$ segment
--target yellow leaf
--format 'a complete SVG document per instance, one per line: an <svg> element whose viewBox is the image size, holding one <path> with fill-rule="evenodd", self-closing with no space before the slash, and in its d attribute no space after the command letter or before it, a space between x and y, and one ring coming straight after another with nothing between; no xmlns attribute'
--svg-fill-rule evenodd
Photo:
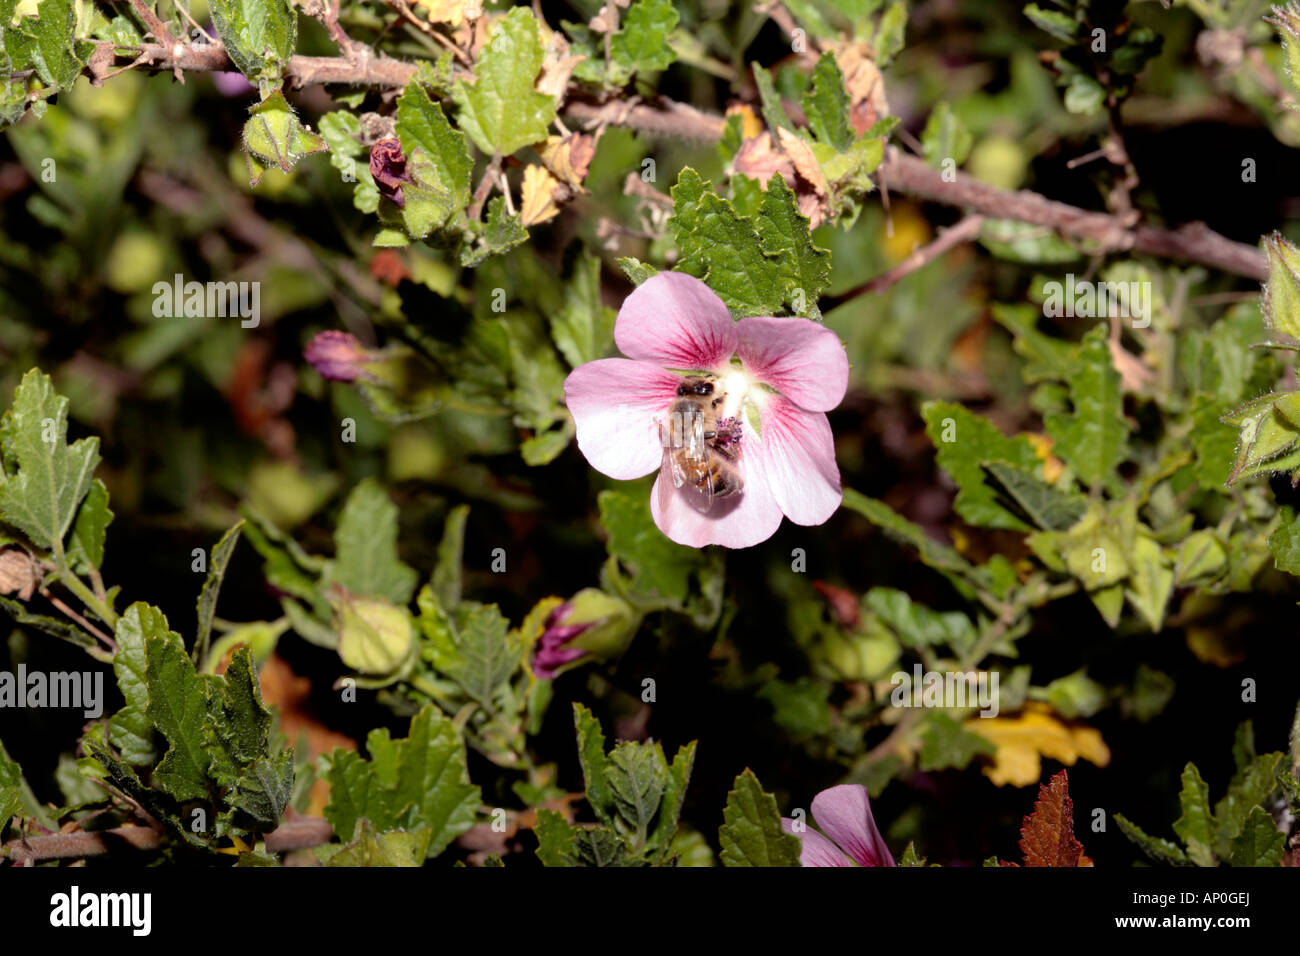
<svg viewBox="0 0 1300 956"><path fill-rule="evenodd" d="M1080 758L1104 767L1110 762L1110 752L1099 732L1091 727L1063 722L1045 704L1030 701L1021 713L1013 717L973 718L965 722L966 729L987 739L997 747L993 764L984 768L984 772L995 785L1029 786L1039 782L1042 772L1041 760L1045 756L1070 766Z"/></svg>
<svg viewBox="0 0 1300 956"><path fill-rule="evenodd" d="M482 15L482 0L413 0L413 6L423 11L430 22L439 23L447 23L456 27L466 19L476 19Z"/></svg>
<svg viewBox="0 0 1300 956"><path fill-rule="evenodd" d="M726 111L726 116L740 115L742 119L742 127L741 131L743 140L748 140L760 135L764 129L762 121L752 107L747 104L736 103L729 106Z"/></svg>
<svg viewBox="0 0 1300 956"><path fill-rule="evenodd" d="M554 200L556 190L560 187L560 182L541 165L528 165L524 171L522 189L521 223L525 228L548 221L558 215L559 209Z"/></svg>

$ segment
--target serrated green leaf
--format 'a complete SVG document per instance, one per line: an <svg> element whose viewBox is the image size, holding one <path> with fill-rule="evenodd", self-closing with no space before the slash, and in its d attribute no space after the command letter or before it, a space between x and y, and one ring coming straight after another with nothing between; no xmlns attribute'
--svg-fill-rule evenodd
<svg viewBox="0 0 1300 956"><path fill-rule="evenodd" d="M657 745L649 742L624 741L617 744L609 755L605 765L605 776L613 802L615 813L615 828L624 838L633 852L639 852L645 845L651 823L657 812L666 787L667 772L661 750L656 754Z"/></svg>
<svg viewBox="0 0 1300 956"><path fill-rule="evenodd" d="M1151 836L1119 813L1115 813L1114 818L1122 833L1154 861L1168 865L1183 866L1190 864L1184 851L1171 841Z"/></svg>
<svg viewBox="0 0 1300 956"><path fill-rule="evenodd" d="M1232 841L1229 861L1232 866L1271 867L1280 866L1288 837L1278 829L1271 815L1260 807L1254 806L1244 822L1241 831Z"/></svg>
<svg viewBox="0 0 1300 956"><path fill-rule="evenodd" d="M770 72L756 62L752 66L752 70L760 97L761 109L765 122L774 135L778 128L783 128L793 132L795 128L788 116L773 83Z"/></svg>
<svg viewBox="0 0 1300 956"><path fill-rule="evenodd" d="M1077 523L1086 510L1086 500L1080 495L1055 488L1026 470L1005 462L991 461L982 464L992 479L1006 494L1015 507L1007 509L1023 515L1036 526L1045 530L1056 531L1068 529Z"/></svg>
<svg viewBox="0 0 1300 956"><path fill-rule="evenodd" d="M211 631L221 587L229 562L246 522L242 518L224 533L212 550L207 575L196 605L197 621L197 633L194 645L193 658L197 664L203 662L206 658L210 640Z"/></svg>
<svg viewBox="0 0 1300 956"><path fill-rule="evenodd" d="M544 58L536 19L528 8L517 7L498 21L487 45L480 54L475 69L477 80L472 85L463 80L456 82L452 95L459 108L458 124L486 155L508 155L525 146L546 139L548 126L555 117L555 99L536 90L534 84Z"/></svg>
<svg viewBox="0 0 1300 956"><path fill-rule="evenodd" d="M626 10L621 27L610 39L610 49L613 60L627 71L648 72L663 70L677 58L668 38L678 22L679 16L670 0L638 0Z"/></svg>
<svg viewBox="0 0 1300 956"><path fill-rule="evenodd" d="M829 283L831 270L830 252L814 244L807 219L798 211L796 194L786 185L781 174L776 172L770 179L758 212L753 221L763 253L774 258L777 264L776 272L784 288L782 305L795 314L817 319L822 318L816 302Z"/></svg>
<svg viewBox="0 0 1300 956"><path fill-rule="evenodd" d="M487 219L476 244L463 246L460 255L461 266L476 267L489 257L501 254L526 241L529 234L522 224L519 215L508 213L503 198L497 195L488 204Z"/></svg>
<svg viewBox="0 0 1300 956"><path fill-rule="evenodd" d="M587 708L575 702L573 706L576 735L580 761L584 776L586 798L599 820L609 825L613 824L615 809L615 799L607 777L608 758L605 749L605 738L599 722Z"/></svg>
<svg viewBox="0 0 1300 956"><path fill-rule="evenodd" d="M988 421L959 405L946 402L929 402L921 407L927 433L936 447L938 463L951 475L959 488L954 506L959 515L973 525L1026 531L1031 529L1029 524L997 502L997 492L986 483L983 462L1004 461L1031 473L1037 473L1039 460L1030 442L1022 436L1006 437Z"/></svg>
<svg viewBox="0 0 1300 956"><path fill-rule="evenodd" d="M1220 417L1223 423L1237 426L1239 432L1236 457L1227 480L1228 485L1262 473L1292 469L1300 452L1296 442L1300 437L1300 428L1276 408L1278 402L1286 397L1284 393L1270 393L1255 399Z"/></svg>
<svg viewBox="0 0 1300 956"><path fill-rule="evenodd" d="M263 79L276 84L296 49L297 41L297 13L287 0L210 0L209 11L223 45L238 69L256 86Z"/></svg>
<svg viewBox="0 0 1300 956"><path fill-rule="evenodd" d="M69 445L66 441L68 400L55 393L51 378L34 368L25 375L17 388L9 415L8 450L15 458L19 471L0 486L0 518L20 529L40 548L53 549L61 544L93 482L93 473L99 461L98 438L83 438Z"/></svg>
<svg viewBox="0 0 1300 956"><path fill-rule="evenodd" d="M289 749L258 758L234 779L232 789L226 797L233 811L219 820L217 835L222 836L226 827L245 828L258 833L270 832L278 826L293 793L295 776L293 751Z"/></svg>
<svg viewBox="0 0 1300 956"><path fill-rule="evenodd" d="M207 707L212 717L204 731L205 747L209 760L209 772L222 786L231 787L238 776L266 753L272 716L263 703L250 648L246 645L236 650L222 679L210 683Z"/></svg>
<svg viewBox="0 0 1300 956"><path fill-rule="evenodd" d="M556 345L567 362L574 368L603 357L611 348L614 322L617 313L602 302L600 277L601 263L599 257L585 252L578 260L572 277L566 286L562 304L550 317L551 333Z"/></svg>
<svg viewBox="0 0 1300 956"><path fill-rule="evenodd" d="M106 486L98 479L94 479L78 512L68 544L68 559L71 566L81 574L93 567L97 569L102 565L107 528L114 516L109 506L109 496Z"/></svg>
<svg viewBox="0 0 1300 956"><path fill-rule="evenodd" d="M1073 410L1071 415L1051 414L1044 417L1045 428L1054 440L1053 452L1069 464L1082 482L1095 491L1111 478L1116 468L1126 458L1129 427L1123 416L1121 381L1112 361L1105 325L1098 325L1085 336L1081 343L1074 369L1067 378Z"/></svg>
<svg viewBox="0 0 1300 956"><path fill-rule="evenodd" d="M1150 534L1140 533L1136 536L1129 560L1130 568L1129 586L1126 590L1126 597L1154 633L1162 628L1165 610L1174 584L1174 570L1170 558Z"/></svg>
<svg viewBox="0 0 1300 956"><path fill-rule="evenodd" d="M903 48L907 18L907 4L902 0L896 0L885 11L880 19L873 44L876 62L882 69Z"/></svg>
<svg viewBox="0 0 1300 956"><path fill-rule="evenodd" d="M1181 777L1182 785L1180 796L1181 815L1173 826L1175 832L1188 848L1191 858L1197 865L1204 866L1216 865L1212 848L1215 840L1215 826L1210 812L1208 787L1195 765L1189 762L1185 767Z"/></svg>
<svg viewBox="0 0 1300 956"><path fill-rule="evenodd" d="M167 739L169 747L154 772L154 780L178 802L210 798L208 771L211 764L206 716L208 691L203 680L198 676L179 636L168 629L165 617L156 609L138 602L128 610L123 620L134 611L145 642L145 684L148 695L146 713L154 728Z"/></svg>
<svg viewBox="0 0 1300 956"><path fill-rule="evenodd" d="M599 493L597 501L602 524L608 535L607 546L610 554L630 568L632 585L639 596L659 598L677 607L684 605L691 593L693 576L706 569L709 561L701 551L676 544L663 535L653 522L648 503L644 498L635 499L621 492L606 490Z"/></svg>
<svg viewBox="0 0 1300 956"><path fill-rule="evenodd" d="M432 101L417 81L412 81L399 99L395 128L407 159L407 170L413 181L403 186L404 207L401 212L408 233L415 238L421 238L436 230L443 230L463 224L464 214L470 201L470 186L473 164L463 133L453 129L443 113L441 105Z"/></svg>
<svg viewBox="0 0 1300 956"><path fill-rule="evenodd" d="M430 703L413 717L407 739L391 740L386 729L373 730L367 739L368 761L353 751L335 750L330 758L327 776L331 786L331 797L324 814L338 833L355 834L358 821L368 819L378 831L430 829L430 841L426 854L429 859L438 855L460 834L471 828L481 797L479 788L469 783L464 743L450 720Z"/></svg>
<svg viewBox="0 0 1300 956"><path fill-rule="evenodd" d="M401 561L398 552L398 509L382 486L372 478L360 482L349 495L340 514L335 532L335 558L326 575L326 580L339 583L352 594L361 597L383 597L400 607L409 604L418 581L417 572Z"/></svg>
<svg viewBox="0 0 1300 956"><path fill-rule="evenodd" d="M833 54L825 51L820 58L814 70L810 86L803 98L802 105L809 127L820 142L828 144L838 151L844 151L853 144L855 137L849 122L849 100L843 75Z"/></svg>
<svg viewBox="0 0 1300 956"><path fill-rule="evenodd" d="M139 766L152 765L158 758L154 728L147 712L149 695L146 676L148 635L165 627L165 620L157 610L145 604L135 604L120 618L114 634L118 647L113 664L118 685L127 704L111 717L109 727L109 738L128 763Z"/></svg>
<svg viewBox="0 0 1300 956"><path fill-rule="evenodd" d="M747 769L735 779L724 810L724 823L718 832L721 849L720 859L725 867L741 867L800 866L801 841L799 837L783 832L778 806L774 798L763 790L752 770Z"/></svg>
<svg viewBox="0 0 1300 956"><path fill-rule="evenodd" d="M421 613L419 624L425 636L427 657L438 671L454 680L469 696L484 706L491 709L497 691L521 666L525 649L518 633L509 631L509 624L496 605L480 605L466 602L450 613L442 608L430 586L424 586L419 594L418 603Z"/></svg>

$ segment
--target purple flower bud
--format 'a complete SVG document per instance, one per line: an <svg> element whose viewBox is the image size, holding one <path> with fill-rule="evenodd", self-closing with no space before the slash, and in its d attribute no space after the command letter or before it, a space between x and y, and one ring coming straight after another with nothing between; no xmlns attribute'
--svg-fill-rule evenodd
<svg viewBox="0 0 1300 956"><path fill-rule="evenodd" d="M371 356L356 337L346 332L332 330L318 333L304 350L304 357L326 380L346 382L354 381L365 374L362 365L371 360Z"/></svg>
<svg viewBox="0 0 1300 956"><path fill-rule="evenodd" d="M404 209L404 197L401 184L413 182L406 170L406 160L400 140L393 138L377 141L371 148L370 159L370 171L380 194Z"/></svg>
<svg viewBox="0 0 1300 956"><path fill-rule="evenodd" d="M594 622L569 625L562 623L573 611L573 602L565 602L550 613L546 619L544 632L539 639L534 651L533 670L537 677L544 680L553 679L562 666L587 654L585 649L565 646L577 636L592 627Z"/></svg>

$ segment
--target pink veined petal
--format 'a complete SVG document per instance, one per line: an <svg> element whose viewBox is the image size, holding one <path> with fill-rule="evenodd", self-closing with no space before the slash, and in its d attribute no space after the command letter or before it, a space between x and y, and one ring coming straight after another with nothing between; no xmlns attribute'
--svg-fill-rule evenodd
<svg viewBox="0 0 1300 956"><path fill-rule="evenodd" d="M565 380L566 403L575 421L577 444L593 468L615 479L628 480L648 474L660 466L664 456L659 427L675 394L681 378L651 364L618 358L595 360L574 369Z"/></svg>
<svg viewBox="0 0 1300 956"><path fill-rule="evenodd" d="M782 397L770 396L762 413L761 441L752 441L746 450L750 457L760 459L774 498L787 518L799 525L816 525L826 522L842 502L841 480L835 458L833 437L826 414L807 411Z"/></svg>
<svg viewBox="0 0 1300 956"><path fill-rule="evenodd" d="M760 462L751 458L743 462L744 489L738 495L715 499L708 514L699 512L681 492L673 486L668 460L664 462L651 494L651 510L655 523L666 536L677 543L698 548L713 544L735 549L750 547L768 539L779 527L782 515L780 509L772 495Z"/></svg>
<svg viewBox="0 0 1300 956"><path fill-rule="evenodd" d="M849 364L845 349L833 331L811 320L799 318L748 317L737 324L739 354L746 368L757 377L805 409L822 412L835 408L842 400L847 389Z"/></svg>
<svg viewBox="0 0 1300 956"><path fill-rule="evenodd" d="M631 358L678 369L715 368L728 362L737 347L736 325L722 300L702 281L685 273L663 272L648 279L625 299L616 320L614 336L618 349Z"/></svg>
<svg viewBox="0 0 1300 956"><path fill-rule="evenodd" d="M867 789L860 785L839 785L820 792L812 801L812 814L817 825L856 862L862 866L894 866L895 862L876 825L871 812Z"/></svg>
<svg viewBox="0 0 1300 956"><path fill-rule="evenodd" d="M800 838L801 844L800 862L802 867L849 867L853 864L838 847L824 836L803 824L803 832L795 832L794 827L795 821L789 818L781 817L781 824L784 831Z"/></svg>

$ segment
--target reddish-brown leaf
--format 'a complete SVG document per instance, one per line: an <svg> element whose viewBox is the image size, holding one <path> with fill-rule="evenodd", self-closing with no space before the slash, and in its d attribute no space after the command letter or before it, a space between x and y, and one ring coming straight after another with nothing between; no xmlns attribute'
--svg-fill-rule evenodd
<svg viewBox="0 0 1300 956"><path fill-rule="evenodd" d="M1031 867L1063 867L1092 866L1093 862L1085 855L1083 846L1075 837L1073 830L1073 809L1068 790L1068 774L1063 770L1051 778L1048 784L1040 785L1039 796L1032 814L1024 818L1019 845L1024 855L1024 865Z"/></svg>

